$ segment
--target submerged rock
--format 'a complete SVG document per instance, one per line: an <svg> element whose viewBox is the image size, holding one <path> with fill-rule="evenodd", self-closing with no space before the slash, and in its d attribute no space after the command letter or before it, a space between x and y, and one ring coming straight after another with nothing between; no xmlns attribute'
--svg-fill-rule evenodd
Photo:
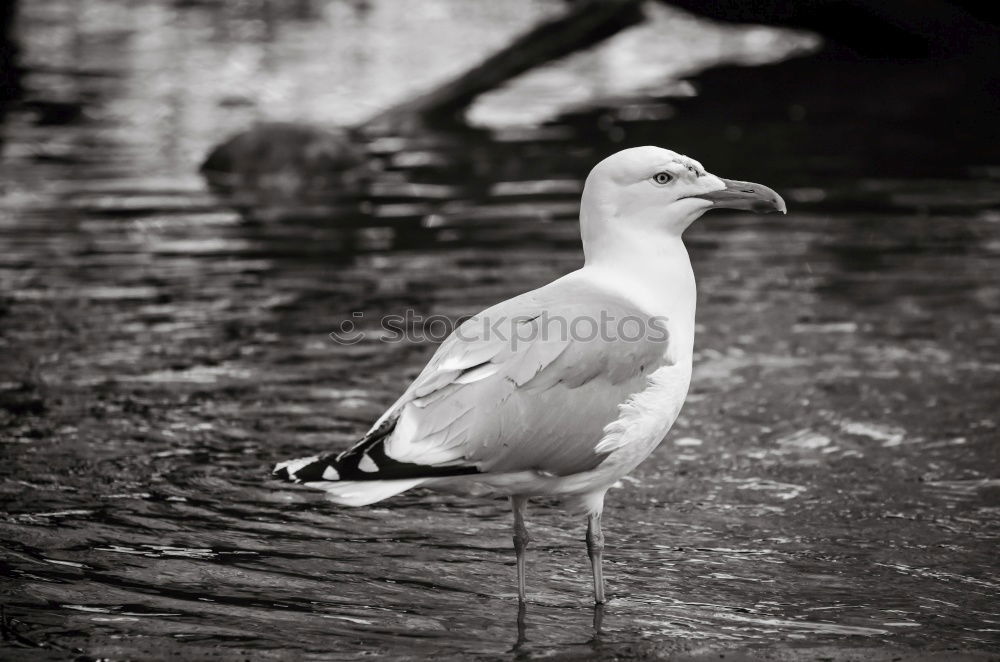
<svg viewBox="0 0 1000 662"><path fill-rule="evenodd" d="M259 124L233 136L212 150L200 169L211 189L252 220L291 216L312 216L329 213L330 209L357 206L365 194L373 172L367 151L350 132L291 123L272 122Z"/></svg>

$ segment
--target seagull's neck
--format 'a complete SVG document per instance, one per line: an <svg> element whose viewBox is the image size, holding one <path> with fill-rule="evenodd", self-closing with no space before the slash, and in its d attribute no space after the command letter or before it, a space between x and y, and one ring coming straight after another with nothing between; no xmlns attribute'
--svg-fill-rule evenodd
<svg viewBox="0 0 1000 662"><path fill-rule="evenodd" d="M627 297L651 316L661 316L669 319L672 330L682 336L688 354L693 342L696 299L695 279L687 251L680 236L661 233L639 232L620 228L599 238L598 242L584 242L585 264L580 273L599 285L612 288Z"/></svg>

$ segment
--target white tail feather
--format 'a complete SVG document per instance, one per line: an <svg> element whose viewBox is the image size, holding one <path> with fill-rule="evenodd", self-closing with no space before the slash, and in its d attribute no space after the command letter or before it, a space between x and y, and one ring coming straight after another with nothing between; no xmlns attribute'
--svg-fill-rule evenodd
<svg viewBox="0 0 1000 662"><path fill-rule="evenodd" d="M410 479L349 481L337 481L333 482L319 481L303 483L305 486L326 491L327 498L339 504L349 506L365 506L388 498L417 486L426 481L427 477Z"/></svg>
<svg viewBox="0 0 1000 662"><path fill-rule="evenodd" d="M297 471L319 459L319 456L315 455L308 457L295 459L281 462L275 465L273 472L279 472L282 468L286 470L289 476L293 476Z"/></svg>

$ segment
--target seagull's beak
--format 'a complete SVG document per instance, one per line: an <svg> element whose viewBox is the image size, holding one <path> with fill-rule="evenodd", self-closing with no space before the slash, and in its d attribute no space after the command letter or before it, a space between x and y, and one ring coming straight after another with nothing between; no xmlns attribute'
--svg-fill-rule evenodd
<svg viewBox="0 0 1000 662"><path fill-rule="evenodd" d="M704 194L693 196L711 202L713 207L734 209L751 211L761 213L775 212L786 213L787 209L784 201L778 193L766 186L756 183L732 180L720 179L725 185L724 189Z"/></svg>

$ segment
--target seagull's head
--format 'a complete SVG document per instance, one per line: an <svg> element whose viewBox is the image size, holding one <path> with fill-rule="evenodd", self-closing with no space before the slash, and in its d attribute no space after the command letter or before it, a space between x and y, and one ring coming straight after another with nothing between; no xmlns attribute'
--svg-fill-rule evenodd
<svg viewBox="0 0 1000 662"><path fill-rule="evenodd" d="M622 150L608 157L596 165L587 178L582 198L581 221L585 246L589 237L596 240L598 236L633 231L667 233L679 237L687 227L710 208L725 208L761 212L786 212L785 202L774 190L760 184L724 179L707 172L701 164L693 159L653 145Z"/></svg>

